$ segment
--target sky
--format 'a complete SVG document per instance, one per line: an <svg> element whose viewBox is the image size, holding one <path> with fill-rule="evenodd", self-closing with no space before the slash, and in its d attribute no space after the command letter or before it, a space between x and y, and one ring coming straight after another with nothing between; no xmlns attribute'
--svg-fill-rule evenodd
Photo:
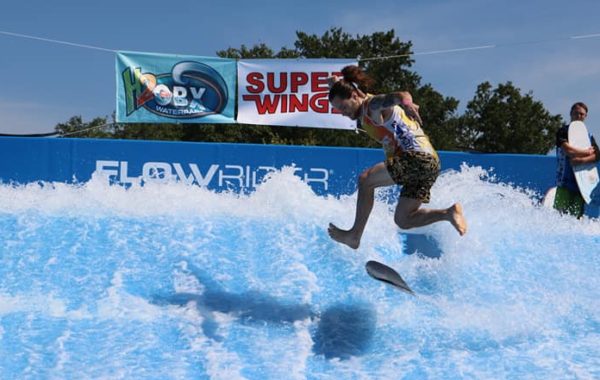
<svg viewBox="0 0 600 380"><path fill-rule="evenodd" d="M592 133L600 138L600 1L573 0L569 2L553 0L442 0L298 1L272 0L235 1L203 1L181 0L174 2L147 0L142 2L107 0L93 2L82 0L22 0L3 2L0 22L0 133L37 133L52 132L57 124L79 114L86 121L111 115L115 109L115 51L121 50L205 56L216 56L216 51L263 43L277 51L283 47L293 48L297 30L320 36L332 27L339 27L353 36L393 30L401 41L412 41L415 62L412 67L422 78L422 84L430 84L441 94L459 99L459 113L473 97L478 84L488 80L493 86L510 81L524 93L531 93L534 99L541 101L551 114L560 114L568 122L570 106L577 101L584 101L590 109L586 124ZM2 32L13 33L89 46L81 47L8 35ZM454 49L459 51L433 54L419 54Z"/></svg>

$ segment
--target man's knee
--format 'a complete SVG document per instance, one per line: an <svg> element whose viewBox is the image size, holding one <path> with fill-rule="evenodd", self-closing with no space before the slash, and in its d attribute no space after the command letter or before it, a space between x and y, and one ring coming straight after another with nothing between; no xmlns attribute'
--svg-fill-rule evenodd
<svg viewBox="0 0 600 380"><path fill-rule="evenodd" d="M369 180L370 170L368 169L364 171L358 176L358 186L364 188L366 188L370 186Z"/></svg>
<svg viewBox="0 0 600 380"><path fill-rule="evenodd" d="M408 215L395 215L394 218L395 223L397 224L399 228L404 229L409 229L413 228L413 224L411 223L410 216Z"/></svg>

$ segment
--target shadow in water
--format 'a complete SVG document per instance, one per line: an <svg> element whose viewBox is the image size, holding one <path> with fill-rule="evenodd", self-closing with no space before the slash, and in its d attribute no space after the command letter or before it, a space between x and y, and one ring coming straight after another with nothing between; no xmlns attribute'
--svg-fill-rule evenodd
<svg viewBox="0 0 600 380"><path fill-rule="evenodd" d="M359 356L365 353L368 349L375 331L376 323L376 315L372 307L368 305L344 304L338 304L324 311L321 316L317 329L313 336L313 352L318 355L323 355L328 359L332 359L337 358L342 360L346 360L353 356Z"/></svg>
<svg viewBox="0 0 600 380"><path fill-rule="evenodd" d="M235 317L242 323L275 324L287 324L310 318L319 321L313 337L314 344L313 348L314 354L323 355L328 359L338 358L343 360L364 354L368 348L376 327L376 315L371 305L363 304L338 304L319 314L311 309L309 304L296 304L285 301L260 292L253 291L238 293L228 292L202 270L189 263L186 268L205 288L203 294L187 293L176 293L165 296L156 296L152 298L151 302L158 305L171 305L184 306L193 301L203 319L201 327L206 337L221 342L224 338L218 334L219 323L214 318L213 312L226 313Z"/></svg>
<svg viewBox="0 0 600 380"><path fill-rule="evenodd" d="M420 234L404 234L405 240L404 239L405 249L404 253L409 255L413 254L417 252L423 256L431 258L440 258L442 254L442 251L438 243L432 236Z"/></svg>
<svg viewBox="0 0 600 380"><path fill-rule="evenodd" d="M205 336L219 341L223 339L217 333L218 325L212 313L217 312L229 314L236 317L243 323L257 323L262 324L266 323L283 324L314 317L316 315L307 304L293 304L260 292L254 291L235 293L226 291L215 281L209 277L200 269L188 263L188 269L205 288L203 294L187 293L177 293L165 296L154 296L151 302L158 305L171 305L184 306L193 301L196 305L203 318L202 328Z"/></svg>

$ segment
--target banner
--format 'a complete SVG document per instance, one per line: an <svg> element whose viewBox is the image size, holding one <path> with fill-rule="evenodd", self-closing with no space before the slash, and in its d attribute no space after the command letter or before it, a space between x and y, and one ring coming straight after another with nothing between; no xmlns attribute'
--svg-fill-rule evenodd
<svg viewBox="0 0 600 380"><path fill-rule="evenodd" d="M236 66L235 60L210 57L203 57L132 52L118 52L116 59L117 93L116 122L173 123L234 123Z"/></svg>
<svg viewBox="0 0 600 380"><path fill-rule="evenodd" d="M340 71L344 66L357 64L356 60L326 59L299 59L295 60L267 59L239 60L238 65L238 122L250 124L344 129L356 129L356 123L333 110L328 100L328 89L327 78L333 74L340 75Z"/></svg>

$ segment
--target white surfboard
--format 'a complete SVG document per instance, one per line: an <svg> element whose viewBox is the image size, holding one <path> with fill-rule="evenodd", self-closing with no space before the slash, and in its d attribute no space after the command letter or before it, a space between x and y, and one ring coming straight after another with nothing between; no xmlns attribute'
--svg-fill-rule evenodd
<svg viewBox="0 0 600 380"><path fill-rule="evenodd" d="M587 204L591 204L591 196L592 192L596 187L600 181L600 177L595 162L591 163L577 165L573 165L573 168L577 184L584 200ZM584 123L580 121L574 121L569 124L568 135L569 144L570 144L577 148L589 148L591 143L587 129Z"/></svg>
<svg viewBox="0 0 600 380"><path fill-rule="evenodd" d="M403 291L412 295L416 295L415 294L398 273L392 268L386 265L376 261L371 260L366 263L366 270L369 275L374 278L378 280L389 284L394 286Z"/></svg>

